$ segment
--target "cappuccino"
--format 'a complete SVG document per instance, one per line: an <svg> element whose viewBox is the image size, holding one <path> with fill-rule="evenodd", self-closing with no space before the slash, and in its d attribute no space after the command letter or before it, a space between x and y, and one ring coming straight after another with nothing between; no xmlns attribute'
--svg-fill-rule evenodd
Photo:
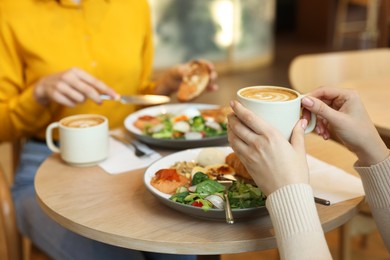
<svg viewBox="0 0 390 260"><path fill-rule="evenodd" d="M240 95L244 97L261 101L276 102L283 101L287 101L296 99L298 96L296 93L287 89L277 88L248 88L241 91Z"/></svg>
<svg viewBox="0 0 390 260"><path fill-rule="evenodd" d="M304 96L292 89L275 86L251 86L238 90L236 94L239 102L245 107L250 110L256 115L279 131L287 140L289 140L292 132L301 115L301 100ZM314 128L316 124L316 115L311 112L311 119L304 133L310 133Z"/></svg>
<svg viewBox="0 0 390 260"><path fill-rule="evenodd" d="M80 117L78 118L71 118L62 122L64 126L74 128L83 128L95 126L100 124L104 122L104 119L99 117Z"/></svg>
<svg viewBox="0 0 390 260"><path fill-rule="evenodd" d="M109 134L108 119L102 115L92 114L81 114L79 115L75 115L64 118L59 121L51 123L46 130L46 142L50 150L56 153L59 153L62 159L69 164L75 166L89 166L94 165L107 158L109 147ZM54 129L58 129L59 134L58 137L60 145L59 145L53 141L53 135Z"/></svg>

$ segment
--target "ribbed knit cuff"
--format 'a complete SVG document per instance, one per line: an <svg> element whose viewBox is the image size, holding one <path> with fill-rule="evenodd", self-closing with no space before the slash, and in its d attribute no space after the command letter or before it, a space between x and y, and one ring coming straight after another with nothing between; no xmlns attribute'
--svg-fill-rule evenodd
<svg viewBox="0 0 390 260"><path fill-rule="evenodd" d="M369 167L359 167L355 165L354 167L361 177L366 195L366 199L367 199L371 207L379 208L383 208L390 207L390 156L382 162L376 164Z"/></svg>
<svg viewBox="0 0 390 260"><path fill-rule="evenodd" d="M320 231L323 232L315 205L313 192L311 186L307 184L293 184L291 185L285 186L277 190L269 195L266 201L266 205L276 232L281 238L285 238L297 233L316 232Z"/></svg>

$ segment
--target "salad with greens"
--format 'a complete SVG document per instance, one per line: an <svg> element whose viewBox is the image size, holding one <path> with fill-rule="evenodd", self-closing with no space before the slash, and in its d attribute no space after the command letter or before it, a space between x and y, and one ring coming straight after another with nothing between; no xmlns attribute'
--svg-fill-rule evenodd
<svg viewBox="0 0 390 260"><path fill-rule="evenodd" d="M207 174L198 171L192 178L192 182L190 187L182 187L178 188L175 194L170 197L170 200L180 203L200 207L206 211L212 208L223 209L224 205L223 193L227 190L231 208L234 209L242 209L259 207L265 205L266 196L261 191L258 187L238 179L232 182L232 184L229 188L215 180L210 179Z"/></svg>
<svg viewBox="0 0 390 260"><path fill-rule="evenodd" d="M142 116L135 122L135 126L141 130L144 135L159 139L174 139L197 140L205 138L226 135L227 131L227 127L226 120L222 121L211 116L207 116L197 109L187 109L177 115L169 113L164 113L153 116Z"/></svg>

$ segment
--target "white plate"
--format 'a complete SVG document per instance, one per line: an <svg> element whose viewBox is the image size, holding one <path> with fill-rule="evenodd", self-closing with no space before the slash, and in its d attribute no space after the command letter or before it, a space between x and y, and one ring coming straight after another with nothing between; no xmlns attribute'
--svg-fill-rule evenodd
<svg viewBox="0 0 390 260"><path fill-rule="evenodd" d="M141 116L146 115L151 115L153 116L165 113L179 114L183 111L188 108L193 108L201 110L204 109L209 109L218 108L218 105L205 104L187 103L181 104L169 104L150 107L142 109L131 114L126 118L124 122L125 128L135 136L135 137L143 142L156 146L160 147L178 149L183 149L199 147L212 146L226 145L228 141L227 140L227 135L223 135L221 136L204 138L199 140L168 139L159 139L148 136L143 134L142 131L134 126L134 122Z"/></svg>
<svg viewBox="0 0 390 260"><path fill-rule="evenodd" d="M205 212L202 208L175 202L169 199L171 195L159 191L150 184L151 179L154 177L156 172L161 169L170 167L170 166L179 161L189 161L196 160L199 153L203 148L198 148L194 149L190 149L174 153L158 160L147 168L144 175L144 183L147 189L158 199L166 205L176 210L195 217L207 219L225 221L225 214L224 210L218 209L211 209ZM257 217L268 214L265 206L261 207L244 209L232 209L233 215L235 219L245 219ZM220 149L228 155L233 150L229 147L215 147Z"/></svg>

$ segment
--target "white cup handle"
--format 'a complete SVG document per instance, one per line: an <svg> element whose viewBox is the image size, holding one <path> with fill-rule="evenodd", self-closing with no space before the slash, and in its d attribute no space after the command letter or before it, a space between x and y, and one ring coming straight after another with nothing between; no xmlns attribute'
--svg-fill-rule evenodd
<svg viewBox="0 0 390 260"><path fill-rule="evenodd" d="M311 114L311 118L309 123L308 124L307 128L305 130L305 134L309 133L313 131L316 125L316 113L315 115L312 111Z"/></svg>
<svg viewBox="0 0 390 260"><path fill-rule="evenodd" d="M46 130L46 143L49 148L52 152L59 153L60 153L60 151L59 147L56 146L53 141L53 134L52 136L53 130L54 128L58 128L59 127L59 123L58 122L54 122L49 125Z"/></svg>

